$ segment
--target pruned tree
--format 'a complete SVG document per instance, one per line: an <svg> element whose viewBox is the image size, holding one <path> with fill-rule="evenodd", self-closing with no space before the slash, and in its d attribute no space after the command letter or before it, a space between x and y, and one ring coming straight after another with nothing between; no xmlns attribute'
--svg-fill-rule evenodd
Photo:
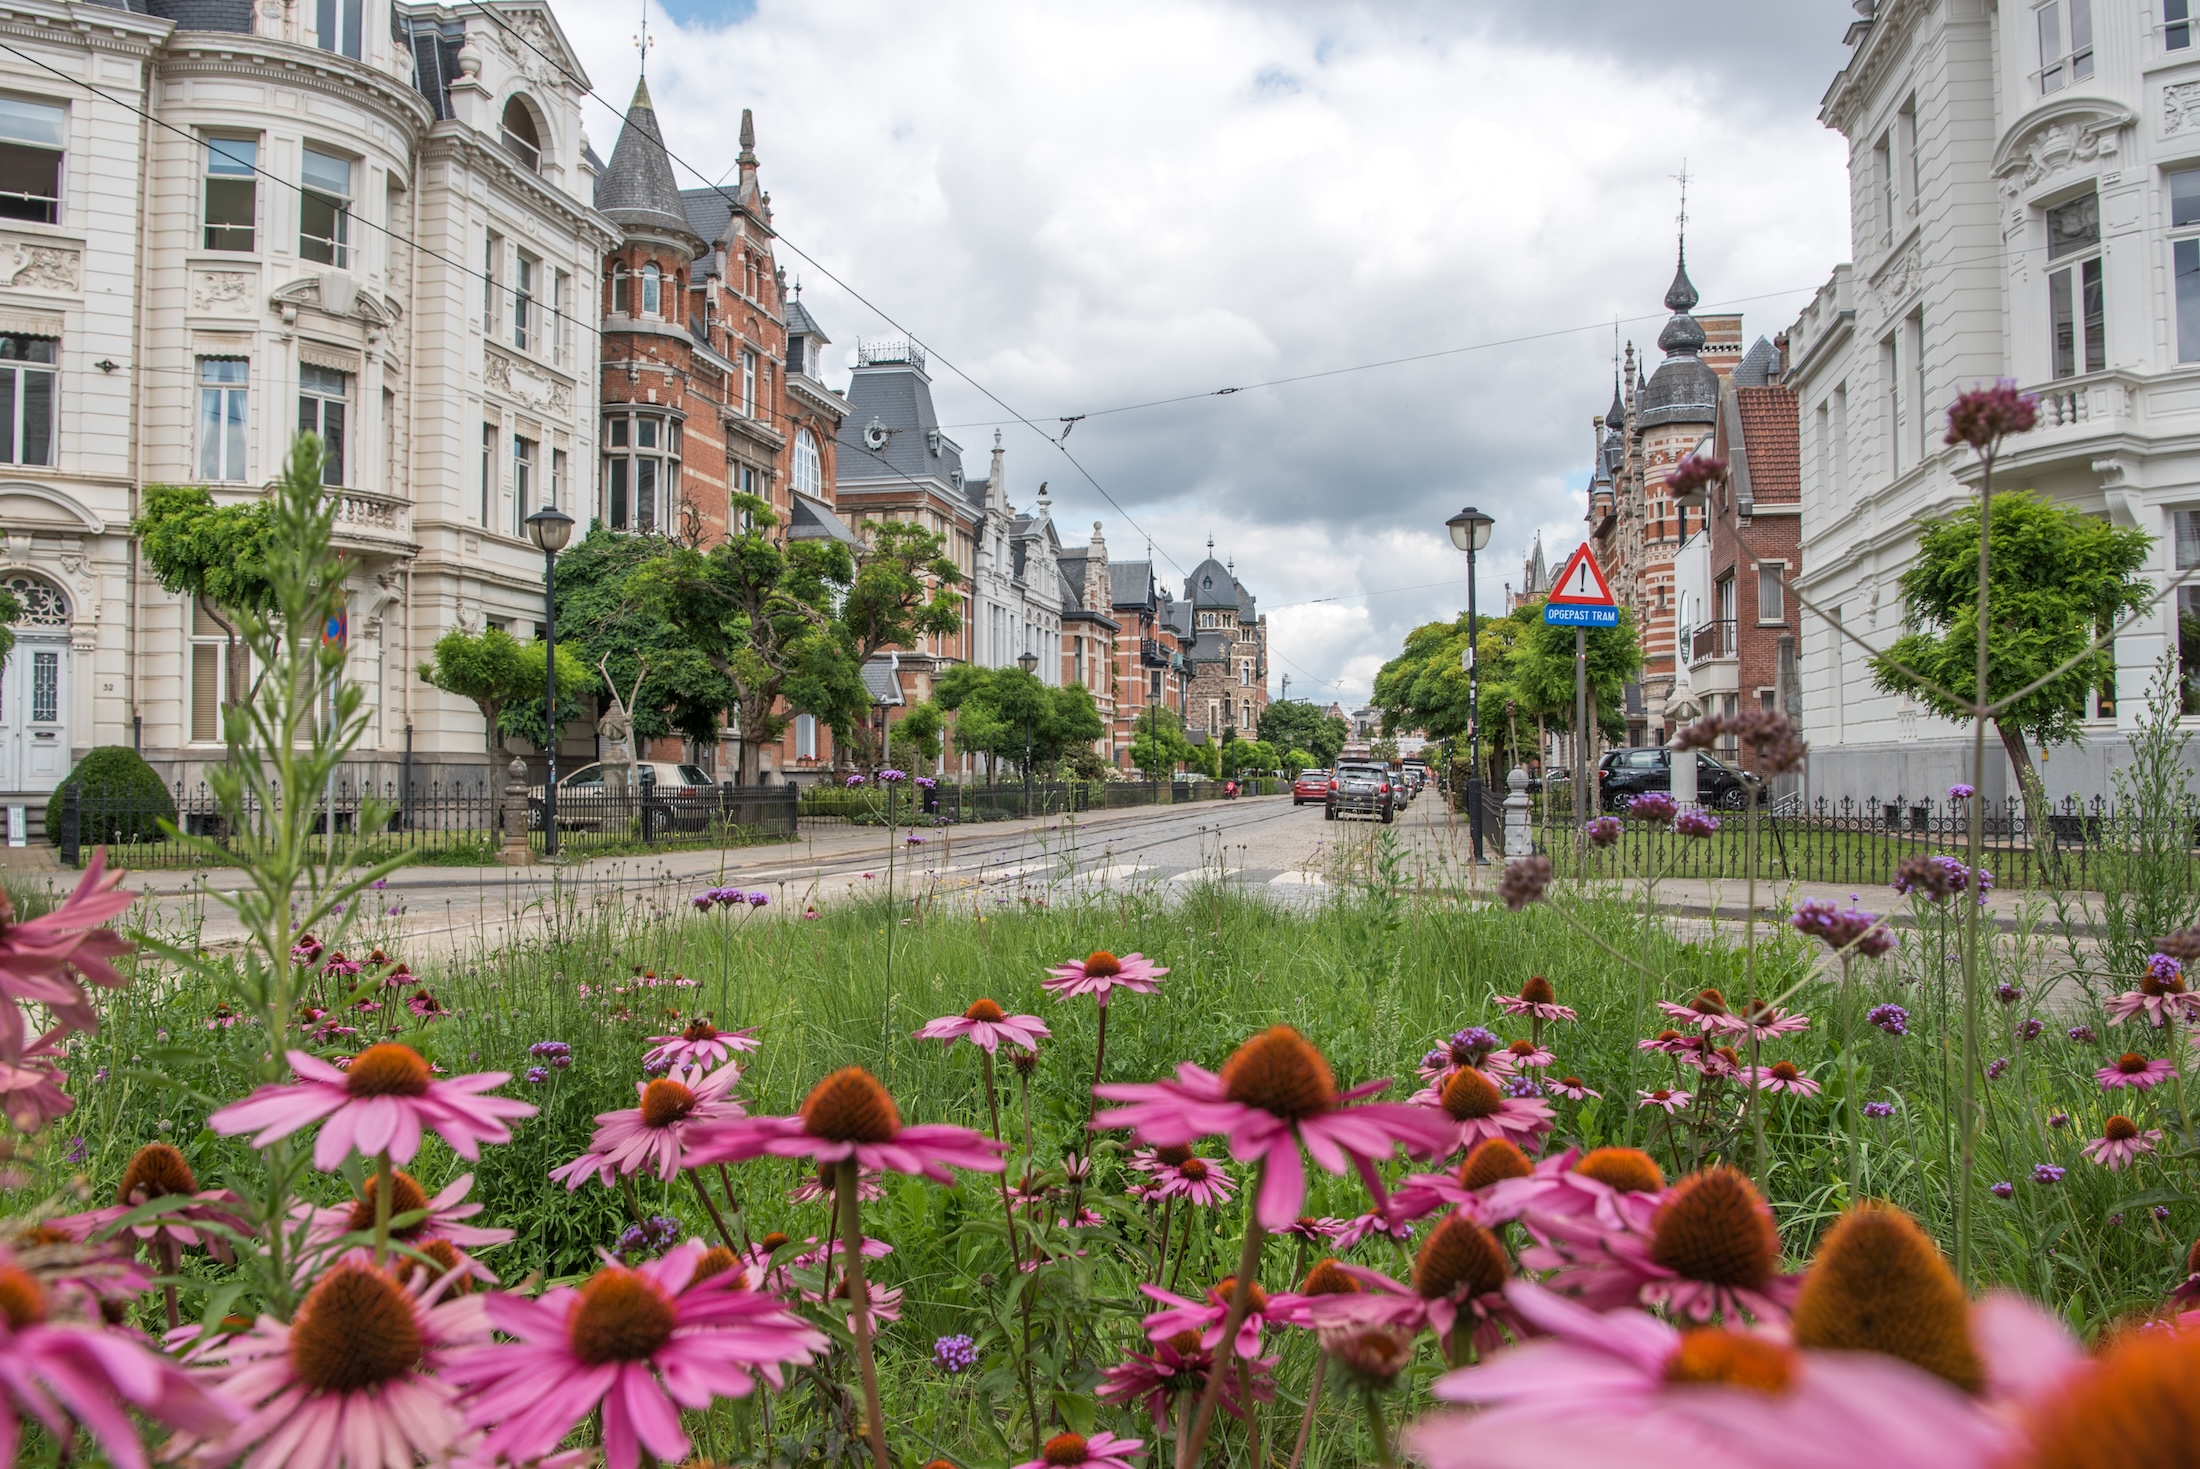
<svg viewBox="0 0 2200 1469"><path fill-rule="evenodd" d="M228 644L223 705L231 708L244 699L242 641L238 613L265 613L275 598L267 569L276 518L268 500L218 506L205 486L147 485L133 529L146 565L166 592L191 597L221 629Z"/></svg>
<svg viewBox="0 0 2200 1469"><path fill-rule="evenodd" d="M499 755L499 735L515 735L547 749L548 733L543 713L548 653L544 642L517 640L501 628L492 627L474 635L457 628L446 632L433 647L433 658L418 665L417 673L424 683L473 702L484 716L489 755ZM558 724L560 728L585 716L582 699L595 691L598 677L563 643L557 648Z"/></svg>

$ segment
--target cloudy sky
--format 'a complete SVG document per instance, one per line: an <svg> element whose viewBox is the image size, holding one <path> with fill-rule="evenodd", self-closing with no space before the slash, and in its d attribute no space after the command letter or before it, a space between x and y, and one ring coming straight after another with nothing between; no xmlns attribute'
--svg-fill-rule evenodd
<svg viewBox="0 0 2200 1469"><path fill-rule="evenodd" d="M975 463L1004 426L1013 499L1026 506L1045 479L1065 541L1082 541L1098 518L1118 559L1145 553L1180 579L1212 539L1272 615L1273 692L1357 701L1409 628L1463 607L1466 576L1441 522L1466 502L1498 517L1479 583L1484 607L1497 605L1538 531L1553 563L1581 539L1590 418L1609 402L1613 335L1651 345L1673 264L1678 173L1689 172L1689 265L1707 310L1743 310L1749 337L1779 331L1847 251L1845 145L1816 122L1817 103L1844 57L1847 0L1488 0L1352 5L1293 0L1122 0L1106 6L967 0L654 0L648 77L673 153L715 180L732 170L741 107L753 107L785 263L836 346L907 330L928 345L942 416ZM641 0L566 0L558 9L599 94L622 104L634 85ZM594 107L587 127L608 156L617 119ZM1061 448L1045 435L1085 413Z"/></svg>

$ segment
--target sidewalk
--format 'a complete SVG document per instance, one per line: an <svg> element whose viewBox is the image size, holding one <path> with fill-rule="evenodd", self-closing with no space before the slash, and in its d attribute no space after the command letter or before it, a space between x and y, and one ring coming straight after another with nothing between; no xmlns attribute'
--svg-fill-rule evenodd
<svg viewBox="0 0 2200 1469"><path fill-rule="evenodd" d="M1918 921L1913 901L1886 886L1860 888L1854 885L1760 878L1755 889L1757 918L1783 921L1805 900L1829 901L1844 909L1853 906L1882 917L1893 928L1914 928ZM1750 887L1745 878L1724 879L1668 878L1656 884L1657 909L1663 913L1740 922L1748 912ZM2046 891L1993 889L1986 897L1985 915L1998 929L2013 930L2028 921L2036 925L2054 924L2058 911L2054 896ZM1591 893L1640 906L1644 894L1640 880L1598 880L1579 885ZM2064 899L2075 917L2090 928L2096 894L2076 893ZM1953 918L1961 915L1960 901L1952 900L1945 909Z"/></svg>

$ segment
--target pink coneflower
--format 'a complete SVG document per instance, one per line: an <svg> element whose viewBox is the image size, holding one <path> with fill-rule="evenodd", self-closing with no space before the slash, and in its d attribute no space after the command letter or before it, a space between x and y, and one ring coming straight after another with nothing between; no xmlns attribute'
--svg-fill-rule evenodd
<svg viewBox="0 0 2200 1469"><path fill-rule="evenodd" d="M1411 1240L1413 1232L1410 1220L1404 1217L1403 1205L1398 1205L1396 1215L1383 1208L1370 1209L1348 1222L1335 1238L1334 1245L1339 1252L1349 1252L1374 1234L1401 1243ZM1395 1205L1397 1200L1387 1201Z"/></svg>
<svg viewBox="0 0 2200 1469"><path fill-rule="evenodd" d="M520 1100L483 1095L510 1080L507 1072L478 1073L438 1081L420 1054L400 1043L386 1042L367 1047L343 1070L302 1051L285 1053L299 1080L291 1085L269 1084L211 1114L207 1125L219 1134L234 1135L259 1129L250 1144L258 1149L314 1123L325 1122L315 1141L314 1163L322 1171L335 1171L354 1148L367 1158L386 1154L394 1164L408 1163L417 1153L424 1128L438 1133L463 1159L476 1160L480 1142L503 1143L511 1136L505 1120L533 1116L538 1108Z"/></svg>
<svg viewBox="0 0 2200 1469"><path fill-rule="evenodd" d="M189 1198L191 1202L168 1208L121 1231L138 1243L180 1250L205 1245L216 1258L226 1263L233 1257L224 1232L250 1232L242 1212L243 1200L229 1190L201 1191L183 1153L165 1142L141 1147L127 1166L112 1206L52 1220L53 1226L77 1241L97 1238L143 1204L160 1198Z"/></svg>
<svg viewBox="0 0 2200 1469"><path fill-rule="evenodd" d="M1528 1176L1503 1179L1486 1190L1483 1219L1490 1223L1521 1217L1533 1222L1545 1215L1592 1215L1603 1228L1647 1233L1666 1184L1660 1166L1644 1151L1627 1147L1602 1147L1585 1152L1573 1148L1537 1161Z"/></svg>
<svg viewBox="0 0 2200 1469"><path fill-rule="evenodd" d="M386 1469L387 1465L442 1461L466 1430L455 1387L442 1376L456 1350L489 1338L478 1297L449 1295L430 1305L424 1288L410 1291L390 1274L362 1261L341 1263L322 1275L288 1324L263 1315L247 1331L208 1340L199 1358L228 1399L251 1406L247 1416L199 1454L209 1462L226 1462L250 1448L254 1469Z"/></svg>
<svg viewBox="0 0 2200 1469"><path fill-rule="evenodd" d="M2144 1092L2166 1081L2176 1072L2175 1062L2165 1058L2150 1059L2139 1053L2127 1052L2113 1062L2095 1071L2097 1082L2105 1089L2131 1089Z"/></svg>
<svg viewBox="0 0 2200 1469"><path fill-rule="evenodd" d="M793 1257L789 1263L796 1269L810 1269L822 1265L833 1255L845 1251L845 1241L822 1241L815 1235L804 1239L805 1250ZM864 1259L884 1258L893 1254L893 1247L884 1241L866 1236L860 1242L860 1252Z"/></svg>
<svg viewBox="0 0 2200 1469"><path fill-rule="evenodd" d="M1578 1018L1574 1009L1555 1004L1555 992L1549 980L1537 974L1524 982L1518 996L1500 995L1495 1002L1509 1015L1525 1016L1544 1021L1573 1021Z"/></svg>
<svg viewBox="0 0 2200 1469"><path fill-rule="evenodd" d="M1547 1243L1524 1252L1521 1263L1530 1270L1558 1269L1549 1286L1600 1311L1629 1306L1664 1307L1677 1317L1703 1322L1717 1315L1731 1321L1745 1313L1760 1320L1783 1321L1803 1278L1779 1274L1780 1242L1768 1207L1744 1174L1719 1165L1687 1176L1664 1194L1644 1231L1631 1220L1616 1229L1589 1215L1536 1214L1532 1222Z"/></svg>
<svg viewBox="0 0 2200 1469"><path fill-rule="evenodd" d="M1506 1285L1506 1297L1535 1338L1438 1380L1437 1398L1480 1405L1476 1413L1434 1415L1409 1429L1405 1445L1415 1461L1437 1469L1517 1469L1561 1463L1725 1466L1866 1463L1877 1469L1983 1469L2009 1460L2021 1437L2011 1417L1897 1358L1862 1351L1798 1350L1771 1336L1716 1328L1680 1330L1640 1311L1598 1313L1519 1279ZM1990 1298L1973 1317L1989 1316Z"/></svg>
<svg viewBox="0 0 2200 1469"><path fill-rule="evenodd" d="M12 905L0 897L0 1063L21 1061L28 1033L22 1002L44 1005L59 1023L55 1034L96 1029L97 1017L78 980L105 988L120 988L127 982L110 961L130 951L131 945L102 925L129 909L136 896L118 887L125 874L105 871L105 847L95 848L77 887L56 909L35 919L15 923Z"/></svg>
<svg viewBox="0 0 2200 1469"><path fill-rule="evenodd" d="M511 1229L478 1226L465 1222L480 1214L484 1206L478 1201L467 1201L474 1175L462 1174L431 1197L408 1172L392 1169L392 1220L421 1211L423 1217L416 1223L391 1229L391 1237L402 1242L438 1238L464 1249L486 1248L509 1242L517 1236ZM323 1245L347 1235L373 1231L381 1175L368 1174L358 1200L332 1207L311 1210L308 1243Z"/></svg>
<svg viewBox="0 0 2200 1469"><path fill-rule="evenodd" d="M1334 1240L1346 1230L1346 1222L1335 1217L1302 1215L1276 1232L1293 1236L1311 1242Z"/></svg>
<svg viewBox="0 0 2200 1469"><path fill-rule="evenodd" d="M1555 1054L1532 1040L1520 1039L1512 1042L1502 1050L1489 1057L1493 1065L1502 1058L1506 1069L1545 1069L1555 1063Z"/></svg>
<svg viewBox="0 0 2200 1469"><path fill-rule="evenodd" d="M1128 1352L1120 1363L1105 1369L1096 1396L1103 1401L1143 1407L1156 1423L1165 1426L1181 1394L1203 1391L1213 1364L1212 1354L1198 1347L1198 1333L1186 1330L1153 1345L1150 1353ZM1272 1401L1274 1391L1271 1375L1278 1359L1270 1356L1247 1363L1255 1402ZM1245 1412L1238 1399L1235 1371L1222 1374L1219 1402L1223 1410L1242 1420Z"/></svg>
<svg viewBox="0 0 2200 1469"><path fill-rule="evenodd" d="M1602 1094L1588 1087L1578 1077L1566 1076L1546 1083L1547 1089L1554 1095L1578 1102L1588 1098L1600 1098Z"/></svg>
<svg viewBox="0 0 2200 1469"><path fill-rule="evenodd" d="M1118 1438L1110 1432L1102 1431L1088 1437L1072 1433L1064 1433L1047 1440L1040 1458L1017 1465L1014 1469L1134 1469L1131 1460L1144 1446L1144 1441Z"/></svg>
<svg viewBox="0 0 2200 1469"><path fill-rule="evenodd" d="M1654 1037L1636 1041L1637 1049L1673 1056L1678 1056L1701 1049L1701 1037L1686 1035L1668 1028Z"/></svg>
<svg viewBox="0 0 2200 1469"><path fill-rule="evenodd" d="M415 1018L423 1020L439 1018L447 1014L447 1010L437 998L423 985L405 1000L405 1007Z"/></svg>
<svg viewBox="0 0 2200 1469"><path fill-rule="evenodd" d="M1098 1097L1131 1104L1100 1113L1093 1121L1095 1129L1132 1128L1139 1142L1183 1145L1203 1136L1226 1135L1231 1154L1241 1162L1263 1160L1264 1174L1254 1215L1264 1229L1281 1229L1296 1218L1306 1190L1299 1148L1302 1141L1317 1164L1335 1174L1356 1166L1379 1193L1372 1166L1401 1144L1423 1156L1442 1156L1457 1136L1457 1124L1433 1109L1397 1103L1342 1105L1383 1090L1389 1082L1380 1079L1340 1093L1325 1058L1294 1029L1279 1025L1246 1041L1217 1074L1188 1062L1179 1065L1176 1080L1144 1084L1108 1084L1094 1088Z"/></svg>
<svg viewBox="0 0 2200 1469"><path fill-rule="evenodd" d="M823 1200L829 1201L833 1198L836 1181L834 1164L824 1164L787 1194L790 1202L805 1203ZM880 1185L881 1174L875 1170L858 1170L858 1202L872 1202L884 1199L883 1189Z"/></svg>
<svg viewBox="0 0 2200 1469"><path fill-rule="evenodd" d="M444 1376L469 1390L469 1425L486 1430L477 1456L487 1462L502 1454L518 1463L549 1452L600 1408L603 1449L608 1469L635 1469L642 1451L676 1463L692 1450L677 1410L703 1410L717 1399L748 1396L759 1374L776 1387L784 1384L783 1365L808 1361L823 1351L829 1340L770 1295L747 1289L743 1270L701 1270L707 1251L690 1239L657 1260L633 1267L605 1265L579 1288L561 1287L532 1300L498 1292L483 1298L489 1323L512 1341L456 1353Z"/></svg>
<svg viewBox="0 0 2200 1469"><path fill-rule="evenodd" d="M917 1038L937 1039L950 1044L957 1040L967 1040L991 1055L1003 1040L1029 1051L1037 1050L1037 1040L1051 1035L1049 1029L1038 1017L1027 1015L1007 1015L999 1004L989 998L980 998L961 1015L942 1017L929 1022L916 1033Z"/></svg>
<svg viewBox="0 0 2200 1469"><path fill-rule="evenodd" d="M738 1052L753 1052L759 1048L752 1028L721 1032L707 1017L698 1017L677 1034L648 1037L646 1043L653 1048L643 1056L643 1070L657 1072L674 1068L715 1067L722 1065Z"/></svg>
<svg viewBox="0 0 2200 1469"><path fill-rule="evenodd" d="M1440 1085L1432 1085L1413 1096L1412 1101L1450 1120L1452 1131L1448 1152L1471 1148L1484 1138L1503 1138L1532 1146L1554 1123L1550 1105L1539 1098L1507 1096L1483 1071L1463 1067L1451 1073Z"/></svg>
<svg viewBox="0 0 2200 1469"><path fill-rule="evenodd" d="M1712 1037L1708 1034L1698 1038L1698 1044L1689 1050L1679 1053L1675 1060L1711 1079L1738 1077L1744 1069L1738 1054L1732 1046L1714 1046L1709 1043Z"/></svg>
<svg viewBox="0 0 2200 1469"><path fill-rule="evenodd" d="M2091 1160L2113 1171L2123 1168L2140 1156L2154 1152L2163 1135L2159 1129L2141 1131L2133 1121L2119 1114L2108 1117L2102 1136L2085 1144L2082 1150Z"/></svg>
<svg viewBox="0 0 2200 1469"><path fill-rule="evenodd" d="M900 1321L903 1290L899 1287L885 1288L866 1281L865 1325L875 1340L883 1325ZM849 1283L844 1276L834 1287L832 1295L836 1308L842 1311L841 1318L852 1335L857 1328L855 1311L844 1309L850 1294ZM822 1298L804 1290L804 1298L818 1304L824 1304Z"/></svg>
<svg viewBox="0 0 2200 1469"><path fill-rule="evenodd" d="M1189 1146L1176 1145L1164 1148L1142 1147L1133 1149L1127 1161L1129 1168L1139 1173L1158 1174L1175 1167L1195 1155Z"/></svg>
<svg viewBox="0 0 2200 1469"><path fill-rule="evenodd" d="M33 1134L74 1110L75 1100L66 1093L67 1074L56 1064L58 1042L67 1033L58 1027L43 1034L19 1052L14 1062L0 1057L0 1116L4 1116L20 1133ZM0 1010L16 1011L16 1007L0 998Z"/></svg>
<svg viewBox="0 0 2200 1469"><path fill-rule="evenodd" d="M224 1399L208 1394L192 1376L127 1332L48 1321L52 1301L40 1280L0 1248L0 1459L15 1463L23 1421L35 1418L67 1449L80 1423L117 1469L146 1469L147 1459L128 1407L189 1435L203 1438L222 1434L236 1414Z"/></svg>
<svg viewBox="0 0 2200 1469"><path fill-rule="evenodd" d="M596 1129L586 1152L550 1173L551 1180L565 1182L571 1190L593 1174L605 1185L650 1166L661 1180L675 1180L683 1166L682 1149L700 1128L745 1117L745 1108L729 1094L739 1078L739 1067L729 1064L707 1074L699 1067L675 1071L664 1077L637 1083L638 1107L596 1115Z"/></svg>
<svg viewBox="0 0 2200 1469"><path fill-rule="evenodd" d="M1663 1109L1669 1114L1676 1113L1689 1105L1692 1096L1689 1092L1663 1088L1639 1090L1639 1108L1658 1107Z"/></svg>
<svg viewBox="0 0 2200 1469"><path fill-rule="evenodd" d="M1235 1186L1225 1165L1194 1157L1159 1173L1156 1195L1163 1199L1180 1197L1195 1205L1215 1206L1228 1201L1235 1193Z"/></svg>
<svg viewBox="0 0 2200 1469"><path fill-rule="evenodd" d="M1210 1352L1220 1350L1236 1280L1226 1277L1209 1290L1204 1300L1197 1303L1152 1285L1141 1285L1140 1290L1164 1308L1147 1315L1142 1322L1150 1340L1164 1342L1180 1332L1199 1332L1199 1347ZM1304 1302L1300 1296L1286 1292L1269 1293L1256 1282L1249 1289L1247 1313L1240 1323L1232 1346L1236 1356L1249 1360L1258 1356L1260 1335L1269 1323L1295 1314Z"/></svg>
<svg viewBox="0 0 2200 1469"><path fill-rule="evenodd" d="M2200 995L2189 991L2180 961L2167 955L2154 954L2141 974L2136 988L2109 998L2104 1007L2112 1022L2122 1023L2143 1015L2151 1026L2158 1028L2179 1015L2200 1019Z"/></svg>
<svg viewBox="0 0 2200 1469"><path fill-rule="evenodd" d="M1311 1320L1319 1327L1383 1327L1412 1333L1430 1329L1448 1353L1452 1336L1463 1321L1469 1324L1476 1349L1486 1352L1504 1342L1500 1327L1514 1319L1501 1291L1512 1272L1510 1262L1495 1234L1461 1211L1440 1220L1417 1252L1408 1285L1376 1271L1348 1264L1339 1268L1362 1286L1361 1293L1318 1296L1310 1307Z"/></svg>
<svg viewBox="0 0 2200 1469"><path fill-rule="evenodd" d="M745 1117L716 1121L696 1130L688 1142L687 1162L692 1166L747 1160L762 1156L792 1157L811 1156L823 1163L855 1158L860 1168L924 1175L942 1183L951 1181L950 1167L987 1172L1002 1171L1001 1144L973 1130L949 1124L903 1125L892 1097L870 1074L859 1067L845 1067L818 1081L796 1115Z"/></svg>
<svg viewBox="0 0 2200 1469"><path fill-rule="evenodd" d="M1095 951L1083 960L1073 960L1047 970L1050 977L1042 982L1042 987L1060 999L1091 994L1100 1008L1106 1009L1112 991L1119 988L1131 993L1153 993L1157 988L1156 980L1170 972L1136 952L1119 957L1107 951Z"/></svg>
<svg viewBox="0 0 2200 1469"><path fill-rule="evenodd" d="M1687 1004L1665 1001L1657 1001L1657 1008L1669 1016L1695 1026L1700 1031L1722 1030L1736 1028L1741 1024L1729 1011L1722 992L1714 988L1706 988Z"/></svg>
<svg viewBox="0 0 2200 1469"><path fill-rule="evenodd" d="M1739 1014L1729 1017L1729 1023L1723 1028L1735 1034L1737 1045L1753 1034L1760 1041L1802 1032L1810 1028L1811 1022L1807 1015L1780 1010L1761 999L1752 998Z"/></svg>
<svg viewBox="0 0 2200 1469"><path fill-rule="evenodd" d="M1792 1062L1780 1061L1768 1067L1743 1067L1741 1073L1744 1080L1762 1090L1806 1096L1816 1095L1820 1089L1819 1083L1801 1073L1800 1069Z"/></svg>

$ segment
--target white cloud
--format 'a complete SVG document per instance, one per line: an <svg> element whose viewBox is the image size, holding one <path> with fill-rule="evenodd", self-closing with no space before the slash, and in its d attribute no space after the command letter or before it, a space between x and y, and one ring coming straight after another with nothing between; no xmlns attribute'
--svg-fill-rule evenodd
<svg viewBox="0 0 2200 1469"><path fill-rule="evenodd" d="M1520 23L1507 8L1341 8L1135 0L1107 7L762 0L735 23L655 18L650 82L672 151L714 179L730 170L741 107L755 108L765 181L784 235L928 342L942 412L967 447L1009 422L1010 479L1020 503L1046 478L1067 539L1100 517L1116 556L1137 555L1150 533L1161 565L1195 563L1209 530L1274 617L1276 672L1293 671L1293 692L1358 697L1413 624L1456 612L1464 579L1440 522L1468 500L1499 517L1480 592L1495 607L1538 529L1553 561L1578 538L1591 418L1610 397L1609 327L1133 413L1099 413L1124 404L1629 317L1625 334L1652 343L1671 267L1675 182L1685 156L1691 176L1691 271L1710 310L1745 298L1751 336L1778 331L1847 248L1844 148L1814 120L1843 8L1827 0L1782 7L1704 63ZM603 96L621 101L633 87L632 6L579 0L559 9ZM787 249L781 258L839 347L893 329ZM1061 456L942 364L956 364L1039 424L1086 411L1068 446L1137 521L1135 530ZM1453 585L1306 607L1282 604L1449 579ZM1702 26L1702 6L1633 5L1623 25L1662 8ZM607 155L617 122L596 110L588 129Z"/></svg>

